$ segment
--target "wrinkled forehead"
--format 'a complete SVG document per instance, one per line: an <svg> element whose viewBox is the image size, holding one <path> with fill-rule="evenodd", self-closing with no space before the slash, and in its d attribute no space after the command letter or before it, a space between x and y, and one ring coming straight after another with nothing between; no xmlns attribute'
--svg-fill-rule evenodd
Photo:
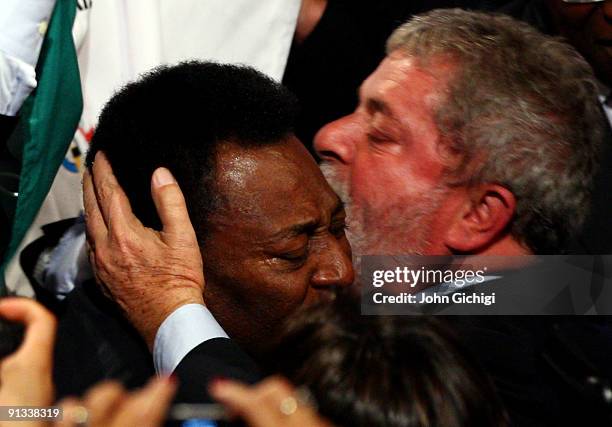
<svg viewBox="0 0 612 427"><path fill-rule="evenodd" d="M396 50L389 53L370 76L364 81L360 88L360 94L362 98L366 96L383 98L390 94L399 93L408 100L417 97L427 95L427 101L432 104L441 102L450 81L455 78L459 70L458 61L449 55L441 54L423 57L410 55L400 50Z"/></svg>
<svg viewBox="0 0 612 427"><path fill-rule="evenodd" d="M272 229L278 225L294 222L299 218L320 216L322 211L332 211L337 203L337 197L328 185L313 158L294 136L275 144L250 148L244 148L232 143L222 144L217 154L216 165L216 183L217 191L221 197L223 216L228 220L239 221L243 224L251 224L260 228L267 226Z"/></svg>

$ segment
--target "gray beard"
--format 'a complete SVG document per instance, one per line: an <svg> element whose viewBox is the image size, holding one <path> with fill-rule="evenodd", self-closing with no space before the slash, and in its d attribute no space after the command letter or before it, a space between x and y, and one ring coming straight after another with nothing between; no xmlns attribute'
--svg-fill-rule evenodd
<svg viewBox="0 0 612 427"><path fill-rule="evenodd" d="M352 247L354 267L359 268L362 255L422 255L429 244L429 236L431 232L435 213L439 208L447 193L446 187L442 186L421 196L417 204L406 201L399 200L382 208L375 209L366 203L359 207L352 201L348 182L341 182L332 166L325 162L321 164L321 169L328 182L344 203L347 215L347 237Z"/></svg>

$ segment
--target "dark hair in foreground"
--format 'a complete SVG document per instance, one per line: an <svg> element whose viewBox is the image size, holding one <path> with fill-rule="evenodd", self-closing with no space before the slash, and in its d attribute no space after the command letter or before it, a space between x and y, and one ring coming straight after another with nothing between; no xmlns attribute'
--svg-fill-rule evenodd
<svg viewBox="0 0 612 427"><path fill-rule="evenodd" d="M206 219L218 204L219 196L215 191L215 157L217 146L226 141L247 147L277 143L293 132L294 118L297 110L295 98L287 89L250 67L194 61L172 66L161 66L140 79L127 85L114 95L103 109L87 158L87 167L91 168L96 151L105 151L120 184L126 192L136 216L148 227L159 228L160 224L150 193L150 181L153 171L160 166L166 167L173 173L185 195L190 216L201 242L205 234Z"/></svg>
<svg viewBox="0 0 612 427"><path fill-rule="evenodd" d="M272 359L293 383L307 386L317 401L320 413L337 426L390 427L435 426L442 427L453 426L486 427L507 425L505 413L488 378L477 366L448 330L436 318L423 316L412 317L398 316L361 316L359 310L359 305L341 297L336 303L308 308L289 320L286 333Z"/></svg>

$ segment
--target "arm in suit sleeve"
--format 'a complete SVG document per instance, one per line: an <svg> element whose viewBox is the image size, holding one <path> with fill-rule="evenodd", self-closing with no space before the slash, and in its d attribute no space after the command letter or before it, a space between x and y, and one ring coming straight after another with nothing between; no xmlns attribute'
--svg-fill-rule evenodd
<svg viewBox="0 0 612 427"><path fill-rule="evenodd" d="M153 349L154 363L157 372L166 374L172 372L179 378L179 389L176 400L183 402L205 402L211 400L207 392L207 383L215 377L228 377L251 383L258 381L261 377L256 363L236 344L230 339L205 306L197 304L187 304L174 311L161 325L156 335Z"/></svg>
<svg viewBox="0 0 612 427"><path fill-rule="evenodd" d="M196 403L213 401L207 391L207 384L216 377L222 377L235 379L252 384L257 382L263 378L257 365L235 342L227 338L216 338L203 342L191 351L179 364L174 373L179 379L179 389L175 400L182 402Z"/></svg>

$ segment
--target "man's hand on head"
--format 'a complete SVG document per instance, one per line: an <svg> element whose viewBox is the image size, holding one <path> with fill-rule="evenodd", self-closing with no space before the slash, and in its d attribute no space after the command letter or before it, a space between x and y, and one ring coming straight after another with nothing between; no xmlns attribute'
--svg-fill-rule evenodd
<svg viewBox="0 0 612 427"><path fill-rule="evenodd" d="M151 350L158 329L165 318L182 305L194 303L203 304L204 277L202 261L197 239L189 218L183 195L176 181L167 169L159 168L154 172L151 182L151 192L163 229L158 231L143 226L133 213L129 201L117 181L106 157L102 152L97 152L91 173L86 172L83 181L83 191L90 259L98 282L106 293L121 307L126 316L143 337Z"/></svg>

